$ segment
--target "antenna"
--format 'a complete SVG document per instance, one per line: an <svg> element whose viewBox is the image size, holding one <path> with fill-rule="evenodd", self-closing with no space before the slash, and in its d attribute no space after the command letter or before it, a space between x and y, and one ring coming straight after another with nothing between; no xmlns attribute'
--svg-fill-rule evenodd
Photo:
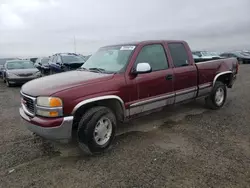
<svg viewBox="0 0 250 188"><path fill-rule="evenodd" d="M76 39L74 34L74 51L76 54Z"/></svg>

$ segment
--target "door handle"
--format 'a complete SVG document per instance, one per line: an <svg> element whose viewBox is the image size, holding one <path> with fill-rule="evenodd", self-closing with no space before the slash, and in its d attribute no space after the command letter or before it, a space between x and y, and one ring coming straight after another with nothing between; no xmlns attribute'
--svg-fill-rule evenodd
<svg viewBox="0 0 250 188"><path fill-rule="evenodd" d="M169 74L170 75L166 75L165 79L166 77L166 80L172 80L173 79L173 75Z"/></svg>

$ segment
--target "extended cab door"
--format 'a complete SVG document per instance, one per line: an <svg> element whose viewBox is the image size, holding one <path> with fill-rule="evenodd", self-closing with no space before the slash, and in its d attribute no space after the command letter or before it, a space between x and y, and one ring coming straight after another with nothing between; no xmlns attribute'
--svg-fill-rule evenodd
<svg viewBox="0 0 250 188"><path fill-rule="evenodd" d="M181 102L190 99L195 98L197 93L197 86L198 82L197 69L191 57L191 52L187 44L183 42L170 42L167 44L171 57L171 61L174 67L173 71L174 73L174 83L175 99L175 103Z"/></svg>
<svg viewBox="0 0 250 188"><path fill-rule="evenodd" d="M138 63L149 63L152 69L152 72L143 74L138 74L134 79L134 83L136 84L137 96L137 100L132 102L130 106L130 116L138 113L145 112L150 110L159 108L174 103L173 80L173 70L169 66L167 57L165 51L164 46L160 43L156 43L154 44L147 44L140 47L140 51L136 59L133 67L135 68Z"/></svg>

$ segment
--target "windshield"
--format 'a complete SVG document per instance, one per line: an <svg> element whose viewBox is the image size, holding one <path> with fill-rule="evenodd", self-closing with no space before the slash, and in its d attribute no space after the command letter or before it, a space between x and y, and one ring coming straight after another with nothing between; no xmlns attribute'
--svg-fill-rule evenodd
<svg viewBox="0 0 250 188"><path fill-rule="evenodd" d="M93 68L101 69L107 72L118 72L123 70L126 66L129 58L135 48L135 46L108 46L110 47L105 47L101 48L88 59L82 66L82 68L90 69Z"/></svg>
<svg viewBox="0 0 250 188"><path fill-rule="evenodd" d="M211 55L215 56L219 56L219 53L215 52L210 52Z"/></svg>
<svg viewBox="0 0 250 188"><path fill-rule="evenodd" d="M213 53L204 51L203 53L202 51L202 55L205 56L210 56L215 55Z"/></svg>
<svg viewBox="0 0 250 188"><path fill-rule="evenodd" d="M61 56L62 58L63 63L80 62L84 62L84 60L81 56L69 55L67 56Z"/></svg>
<svg viewBox="0 0 250 188"><path fill-rule="evenodd" d="M25 69L34 68L34 64L30 61L10 61L12 62L7 62L7 69Z"/></svg>
<svg viewBox="0 0 250 188"><path fill-rule="evenodd" d="M199 58L199 56L193 54L193 58Z"/></svg>
<svg viewBox="0 0 250 188"><path fill-rule="evenodd" d="M202 55L201 52L192 52L193 55L200 57Z"/></svg>
<svg viewBox="0 0 250 188"><path fill-rule="evenodd" d="M49 60L49 58L44 58L41 60L41 64L47 64Z"/></svg>
<svg viewBox="0 0 250 188"><path fill-rule="evenodd" d="M8 60L15 60L11 58L7 59L9 58L5 59L7 58L3 59L0 59L0 65L6 64L4 63Z"/></svg>

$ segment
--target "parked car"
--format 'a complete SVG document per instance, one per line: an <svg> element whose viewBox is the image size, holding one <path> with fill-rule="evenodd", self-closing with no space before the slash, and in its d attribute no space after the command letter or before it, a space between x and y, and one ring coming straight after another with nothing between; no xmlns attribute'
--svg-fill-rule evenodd
<svg viewBox="0 0 250 188"><path fill-rule="evenodd" d="M49 74L50 69L49 66L48 62L50 58L48 57L44 57L42 58L38 58L35 63L34 66L40 71L42 75L46 75Z"/></svg>
<svg viewBox="0 0 250 188"><path fill-rule="evenodd" d="M38 69L34 67L34 63L28 60L9 60L4 64L3 71L3 80L6 84L9 87L13 85L14 84L22 84L36 78L40 77L40 73Z"/></svg>
<svg viewBox="0 0 250 188"><path fill-rule="evenodd" d="M83 57L73 53L58 53L54 55L53 55L49 61L48 63L50 68L50 74L51 74L68 71L70 70L74 70L80 67L84 64L85 61Z"/></svg>
<svg viewBox="0 0 250 188"><path fill-rule="evenodd" d="M233 57L238 59L237 60L239 61L239 64L250 64L250 53L246 51L247 52L241 51L238 51L234 52L228 52L222 53L220 56L222 57L229 58Z"/></svg>
<svg viewBox="0 0 250 188"><path fill-rule="evenodd" d="M192 54L204 59L221 58L220 57L220 55L215 52L203 51L192 51Z"/></svg>
<svg viewBox="0 0 250 188"><path fill-rule="evenodd" d="M195 64L192 55L192 53L187 43L183 41L143 41L143 42L106 46L101 48L94 54L77 70L49 76L34 80L22 86L21 91L21 106L19 110L21 117L27 121L27 128L31 131L45 138L55 140L66 142L70 141L72 137L75 137L81 149L92 154L98 154L107 150L112 143L115 135L118 122L123 122L142 115L148 114L163 107L199 98L205 98L206 104L213 110L219 109L224 105L227 95L227 88L232 88L235 79L238 72L238 63L235 58L209 61L206 63Z"/></svg>
<svg viewBox="0 0 250 188"><path fill-rule="evenodd" d="M4 78L2 76L4 75L2 74L4 65L5 64L7 60L13 60L16 58L1 58L0 61L0 78Z"/></svg>
<svg viewBox="0 0 250 188"><path fill-rule="evenodd" d="M85 56L85 61L87 61L91 56L92 55L89 55Z"/></svg>
<svg viewBox="0 0 250 188"><path fill-rule="evenodd" d="M29 60L34 63L35 63L38 58L37 57L33 57L28 59Z"/></svg>
<svg viewBox="0 0 250 188"><path fill-rule="evenodd" d="M201 51L194 51L192 52L194 60L197 63L207 61L218 59L222 59L222 58L219 54L215 52Z"/></svg>

